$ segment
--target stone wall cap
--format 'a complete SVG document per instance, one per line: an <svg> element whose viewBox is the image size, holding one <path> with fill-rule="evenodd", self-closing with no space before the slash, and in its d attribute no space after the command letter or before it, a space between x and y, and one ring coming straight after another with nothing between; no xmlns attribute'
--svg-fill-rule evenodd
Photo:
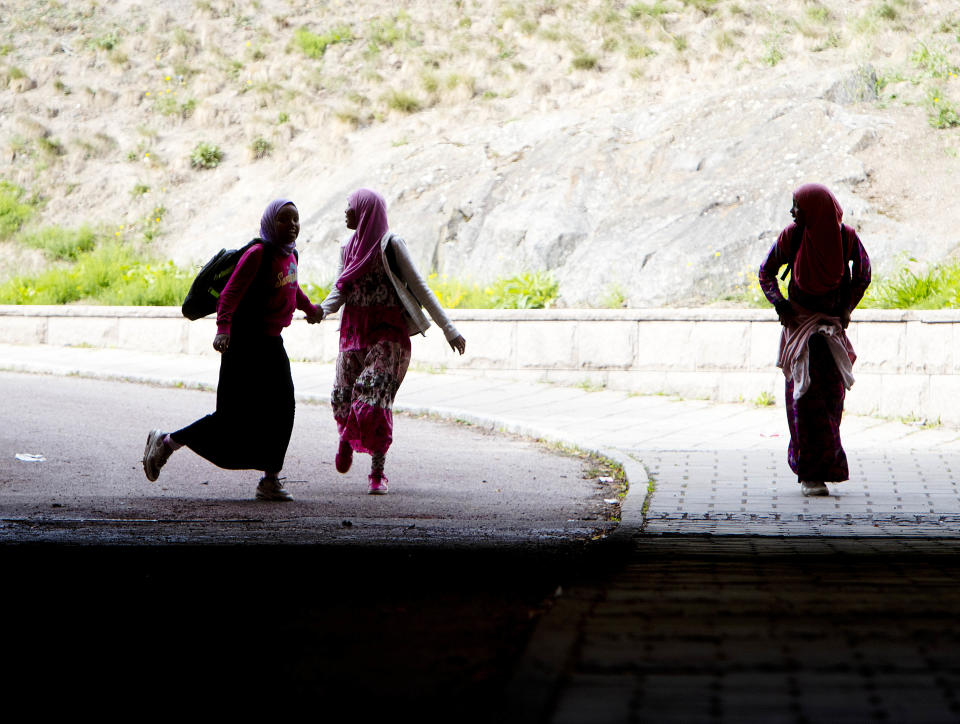
<svg viewBox="0 0 960 724"><path fill-rule="evenodd" d="M697 308L577 309L453 309L448 312L453 321L489 321L493 322L514 321L569 321L573 322L599 321L647 322L651 321L696 322L726 321L733 322L775 322L777 318L772 308L758 308L754 309L702 307ZM0 316L13 317L92 317L184 319L179 307L143 306L70 305L0 305ZM924 323L960 323L960 309L922 310L899 310L859 309L854 312L853 322L900 323L914 321Z"/></svg>

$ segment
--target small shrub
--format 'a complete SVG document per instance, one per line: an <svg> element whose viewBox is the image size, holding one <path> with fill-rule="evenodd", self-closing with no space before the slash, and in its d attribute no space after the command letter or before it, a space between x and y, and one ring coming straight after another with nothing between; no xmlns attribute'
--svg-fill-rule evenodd
<svg viewBox="0 0 960 724"><path fill-rule="evenodd" d="M215 168L222 161L223 153L221 149L214 144L203 142L199 142L192 151L190 158L191 166L196 169L206 169Z"/></svg>
<svg viewBox="0 0 960 724"><path fill-rule="evenodd" d="M137 182L131 190L131 196L135 197L144 195L150 192L150 186L143 183Z"/></svg>
<svg viewBox="0 0 960 724"><path fill-rule="evenodd" d="M632 4L628 7L628 14L633 19L656 19L670 11L669 7L665 6L662 0L657 0L652 4L640 2Z"/></svg>
<svg viewBox="0 0 960 724"><path fill-rule="evenodd" d="M943 97L943 92L939 89L935 89L929 92L927 100L928 120L931 126L937 129L945 129L960 126L960 116L953 104Z"/></svg>
<svg viewBox="0 0 960 724"><path fill-rule="evenodd" d="M781 41L779 35L775 35L767 38L764 43L765 51L762 60L765 64L772 67L777 65L785 57L781 47Z"/></svg>
<svg viewBox="0 0 960 724"><path fill-rule="evenodd" d="M21 227L32 215L34 211L34 205L22 200L25 193L23 188L11 183L0 180L0 240L6 239L18 232Z"/></svg>
<svg viewBox="0 0 960 724"><path fill-rule="evenodd" d="M268 139L261 137L257 137L251 144L250 148L251 154L254 159L261 159L269 155L273 149L273 144Z"/></svg>
<svg viewBox="0 0 960 724"><path fill-rule="evenodd" d="M413 113L419 111L422 106L420 100L410 94L401 91L391 90L385 97L385 102L390 109L405 113Z"/></svg>
<svg viewBox="0 0 960 724"><path fill-rule="evenodd" d="M90 46L94 49L109 51L113 50L120 44L120 36L117 30L113 30L90 41Z"/></svg>
<svg viewBox="0 0 960 724"><path fill-rule="evenodd" d="M84 226L74 229L68 229L57 226L50 226L19 237L19 242L25 246L42 250L48 258L60 260L76 260L81 253L91 251L97 245L97 235L89 226Z"/></svg>
<svg viewBox="0 0 960 724"><path fill-rule="evenodd" d="M599 60L594 56L586 53L580 53L575 56L571 62L571 66L575 69L582 70L592 70L596 68Z"/></svg>
<svg viewBox="0 0 960 724"><path fill-rule="evenodd" d="M550 273L537 271L532 273L524 273L513 277L499 279L489 288L494 308L533 309L549 307L558 294L559 286Z"/></svg>
<svg viewBox="0 0 960 724"><path fill-rule="evenodd" d="M314 59L322 58L327 48L333 44L352 41L353 37L349 26L341 26L322 34L315 34L303 26L294 32L294 44L308 57Z"/></svg>
<svg viewBox="0 0 960 724"><path fill-rule="evenodd" d="M766 391L762 391L754 401L753 404L758 407L765 407L774 406L776 402L775 396Z"/></svg>

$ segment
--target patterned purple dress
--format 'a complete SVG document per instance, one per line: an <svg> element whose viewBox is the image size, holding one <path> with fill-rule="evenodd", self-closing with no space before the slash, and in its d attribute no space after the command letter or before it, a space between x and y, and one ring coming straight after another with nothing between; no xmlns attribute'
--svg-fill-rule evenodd
<svg viewBox="0 0 960 724"><path fill-rule="evenodd" d="M346 285L343 290L345 302L341 317L339 352L331 401L340 439L349 442L354 451L372 454L385 454L392 443L393 420L392 411L393 400L409 366L411 355L411 344L401 302L379 259L366 272Z"/></svg>
<svg viewBox="0 0 960 724"><path fill-rule="evenodd" d="M838 482L850 479L847 458L840 439L840 426L846 392L840 372L822 335L813 334L808 345L811 384L806 393L798 400L793 399L794 382L788 379L785 388L786 412L790 435L788 463L800 481ZM868 255L855 231L845 226L846 237L849 241L845 262L852 267L849 288L821 295L810 295L797 288L792 278L787 290L792 302L812 311L838 316L844 311L852 311L861 300L871 279L871 269ZM791 260L790 239L794 228L791 224L782 233L770 250L759 271L759 283L768 301L773 304L784 301L776 278L780 268Z"/></svg>

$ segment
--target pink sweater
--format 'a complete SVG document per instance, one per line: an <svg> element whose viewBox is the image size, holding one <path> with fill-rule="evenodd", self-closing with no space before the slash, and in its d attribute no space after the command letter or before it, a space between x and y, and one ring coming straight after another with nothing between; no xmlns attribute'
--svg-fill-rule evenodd
<svg viewBox="0 0 960 724"><path fill-rule="evenodd" d="M311 314L316 313L316 308L300 288L297 279L297 258L292 254L284 257L273 253L266 253L262 243L253 246L242 256L219 298L217 312L217 330L219 334L230 334L234 315L247 291L257 278L261 263L269 263L272 267L268 276L270 282L265 307L262 314L264 334L271 336L279 336L283 328L289 325L296 308Z"/></svg>

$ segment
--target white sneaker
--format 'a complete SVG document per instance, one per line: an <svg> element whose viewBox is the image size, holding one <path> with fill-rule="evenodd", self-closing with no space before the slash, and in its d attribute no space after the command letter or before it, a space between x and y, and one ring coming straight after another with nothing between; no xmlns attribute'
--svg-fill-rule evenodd
<svg viewBox="0 0 960 724"><path fill-rule="evenodd" d="M263 477L259 482L256 491L256 499L264 501L284 502L293 500L292 495L284 489L278 479L270 479Z"/></svg>
<svg viewBox="0 0 960 724"><path fill-rule="evenodd" d="M803 481L801 484L801 491L804 496L829 496L829 491L824 482L818 481Z"/></svg>
<svg viewBox="0 0 960 724"><path fill-rule="evenodd" d="M164 442L165 433L158 429L153 429L148 435L142 462L145 474L148 480L152 482L157 480L161 469L173 452Z"/></svg>

